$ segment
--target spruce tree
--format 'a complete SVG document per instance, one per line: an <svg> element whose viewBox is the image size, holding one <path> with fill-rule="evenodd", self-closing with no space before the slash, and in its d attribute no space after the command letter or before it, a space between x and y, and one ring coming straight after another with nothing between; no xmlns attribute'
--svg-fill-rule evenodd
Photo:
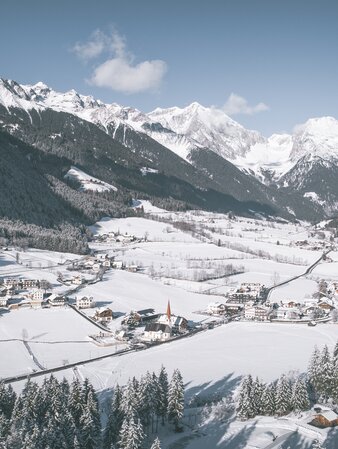
<svg viewBox="0 0 338 449"><path fill-rule="evenodd" d="M110 410L106 427L104 433L104 448L110 448L113 443L115 446L118 440L120 431L123 421L123 413L121 409L122 391L118 384L113 393Z"/></svg>
<svg viewBox="0 0 338 449"><path fill-rule="evenodd" d="M262 403L263 415L269 416L273 416L274 415L276 410L275 401L275 386L273 385L267 385L262 396Z"/></svg>
<svg viewBox="0 0 338 449"><path fill-rule="evenodd" d="M302 379L298 377L292 388L291 405L292 410L296 412L304 411L309 409L310 407L310 403L306 384L305 383Z"/></svg>
<svg viewBox="0 0 338 449"><path fill-rule="evenodd" d="M181 425L180 425L184 410L184 386L182 377L180 371L177 369L175 369L169 386L168 397L168 415L169 419L174 425L176 431L181 431Z"/></svg>
<svg viewBox="0 0 338 449"><path fill-rule="evenodd" d="M276 410L277 414L281 416L287 414L291 411L291 388L290 383L284 374L279 378L277 383L276 390Z"/></svg>
<svg viewBox="0 0 338 449"><path fill-rule="evenodd" d="M156 399L156 412L158 416L162 419L162 423L164 426L165 419L167 415L168 405L168 395L169 387L168 376L166 370L162 364L162 366L158 378Z"/></svg>
<svg viewBox="0 0 338 449"><path fill-rule="evenodd" d="M316 399L318 395L318 391L320 390L321 381L320 376L321 378L320 362L321 364L321 356L320 352L317 347L316 345L315 347L311 357L308 369L308 379L314 395L315 400Z"/></svg>
<svg viewBox="0 0 338 449"><path fill-rule="evenodd" d="M158 437L154 440L154 441L150 449L161 449L161 443Z"/></svg>
<svg viewBox="0 0 338 449"><path fill-rule="evenodd" d="M247 375L243 380L241 384L236 409L238 418L244 420L251 418L255 416L255 406L253 398L253 380L251 375Z"/></svg>

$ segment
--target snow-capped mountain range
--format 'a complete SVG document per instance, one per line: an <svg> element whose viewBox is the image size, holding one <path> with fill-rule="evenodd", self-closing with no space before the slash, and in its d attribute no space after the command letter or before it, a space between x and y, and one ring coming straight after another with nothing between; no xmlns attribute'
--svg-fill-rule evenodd
<svg viewBox="0 0 338 449"><path fill-rule="evenodd" d="M338 121L332 117L311 118L303 125L297 126L292 134L275 134L268 138L262 136L259 132L246 129L219 109L205 107L195 102L184 108L173 107L166 109L158 108L147 114L133 108L121 106L115 103L106 104L89 96L82 95L73 90L63 93L57 92L41 82L34 85L20 85L14 81L0 79L0 102L9 112L12 107L24 110L29 114L32 109L38 111L51 109L72 114L97 125L113 137L118 129L130 129L149 136L188 162L192 163L192 152L197 149L202 150L207 148L236 166L245 173L252 175L265 184L273 184L288 188L293 176L288 176L292 171L297 172L297 180L306 174L297 164L302 164L307 170L318 163L337 167L338 157ZM314 201L317 197L309 192L303 192Z"/></svg>
<svg viewBox="0 0 338 449"><path fill-rule="evenodd" d="M6 108L15 107L28 111L32 109L40 110L48 108L73 114L101 126L105 129L112 125L116 128L121 124L147 134L189 162L190 151L196 148L208 148L240 168L261 177L262 173L268 170L276 181L286 173L304 156L334 160L338 160L338 121L332 117L312 118L302 125L297 126L293 135L283 134L275 134L268 138L263 137L259 132L246 129L219 109L205 107L195 102L184 108L173 107L166 109L158 108L149 113L143 113L137 109L121 106L115 103L106 104L89 96L80 95L74 89L64 93L57 92L41 82L34 85L20 85L14 81L0 79L0 101Z"/></svg>

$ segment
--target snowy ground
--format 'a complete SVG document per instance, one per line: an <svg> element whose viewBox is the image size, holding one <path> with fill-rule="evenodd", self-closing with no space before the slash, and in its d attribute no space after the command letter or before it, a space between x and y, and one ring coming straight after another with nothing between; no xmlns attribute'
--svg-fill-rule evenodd
<svg viewBox="0 0 338 449"><path fill-rule="evenodd" d="M112 330L119 329L124 315L135 309L154 308L157 313L165 312L168 299L171 303L172 312L195 322L203 322L209 318L199 312L205 310L208 304L215 301L224 302L227 291L243 282L258 282L270 286L301 274L322 255L323 249L311 250L310 246L320 246L322 241L308 224L281 223L239 218L231 221L225 215L206 213L174 213L155 208L148 202L139 201L137 206L166 222L143 218L103 219L90 229L97 235L117 232L142 238L142 242L120 243L93 243L92 248L113 255L127 264L136 263L142 269L136 273L119 270L109 270L104 276L103 281L83 288L78 294L93 296L98 306L110 307L120 316L109 325ZM328 344L330 350L338 339L338 325L329 323L310 328L306 325L233 322L177 341L117 357L78 366L77 376L90 379L98 390L104 391L118 383L123 384L132 376L159 369L163 363L171 374L174 368L181 369L186 385L188 398L197 394L208 396L233 389L245 374L259 375L266 382L274 380L282 373L304 372L314 346ZM116 347L99 348L88 340L88 335L100 331L71 309L62 308L58 310L20 310L0 314L0 340L25 337L38 362L45 367L61 366L67 362L79 361L115 351ZM237 423L209 426L207 434L201 429L196 437L181 435L188 440L176 444L178 438L165 437L169 449L240 448L263 448L271 442L270 429L280 432L281 422L270 423L261 417L257 423ZM67 263L80 257L75 255L33 250L24 252L11 249L0 253L0 277L13 276L49 280L56 291L63 292L69 289L57 281L58 272L68 276ZM330 256L334 262L322 262L308 275L272 291L271 299L277 302L288 300L307 301L317 290L317 280L337 280L338 251L333 251ZM6 377L39 369L21 341L0 342L0 358L5 362L0 365L0 376ZM213 278L212 274L230 264L244 273ZM69 369L56 373L57 377L74 378L74 371ZM203 271L210 277L201 283L196 278L196 273ZM177 229L177 223L184 221L191 230ZM306 448L311 436L295 448ZM306 239L310 245L302 247L295 243ZM92 316L96 309L89 309L85 313ZM246 438L247 446L238 444Z"/></svg>

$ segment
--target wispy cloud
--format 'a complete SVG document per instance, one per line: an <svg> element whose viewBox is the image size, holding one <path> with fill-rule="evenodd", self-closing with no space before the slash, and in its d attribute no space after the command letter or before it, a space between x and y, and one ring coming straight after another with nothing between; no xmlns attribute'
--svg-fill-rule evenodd
<svg viewBox="0 0 338 449"><path fill-rule="evenodd" d="M99 87L105 87L110 89L128 94L158 89L167 70L167 66L165 62L161 60L148 60L137 63L134 62L135 58L133 54L127 50L126 39L115 30L108 35L97 29L85 43L77 42L71 50L81 59L87 61L106 55L106 59L95 67L91 76L89 82Z"/></svg>
<svg viewBox="0 0 338 449"><path fill-rule="evenodd" d="M262 102L256 104L252 106L248 104L248 102L245 98L238 95L234 93L231 93L224 106L223 105L223 110L230 116L243 114L248 115L253 115L257 113L269 110L269 106Z"/></svg>

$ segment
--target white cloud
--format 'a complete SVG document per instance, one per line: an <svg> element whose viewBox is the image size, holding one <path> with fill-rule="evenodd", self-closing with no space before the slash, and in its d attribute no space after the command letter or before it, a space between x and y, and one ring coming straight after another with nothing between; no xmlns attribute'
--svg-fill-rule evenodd
<svg viewBox="0 0 338 449"><path fill-rule="evenodd" d="M270 109L266 104L261 102L253 106L250 106L245 98L238 95L234 93L231 93L228 99L223 107L223 109L229 116L241 114L252 115L261 112L266 111Z"/></svg>
<svg viewBox="0 0 338 449"><path fill-rule="evenodd" d="M90 82L99 87L107 87L117 91L129 94L158 88L166 71L166 62L159 60L145 61L136 65L132 65L130 61L124 58L114 58L106 61L95 69Z"/></svg>
<svg viewBox="0 0 338 449"><path fill-rule="evenodd" d="M139 63L135 63L133 54L127 51L126 40L114 30L109 36L97 29L86 43L78 43L73 47L72 51L80 58L87 61L106 54L107 59L95 67L91 76L89 82L99 87L106 87L113 90L129 94L134 93L157 89L160 85L167 68L166 62L159 60L147 60Z"/></svg>
<svg viewBox="0 0 338 449"><path fill-rule="evenodd" d="M73 46L71 50L81 59L86 60L86 61L97 57L101 55L105 51L109 45L109 40L106 35L99 30L97 30L92 33L89 40L85 43L78 42Z"/></svg>

